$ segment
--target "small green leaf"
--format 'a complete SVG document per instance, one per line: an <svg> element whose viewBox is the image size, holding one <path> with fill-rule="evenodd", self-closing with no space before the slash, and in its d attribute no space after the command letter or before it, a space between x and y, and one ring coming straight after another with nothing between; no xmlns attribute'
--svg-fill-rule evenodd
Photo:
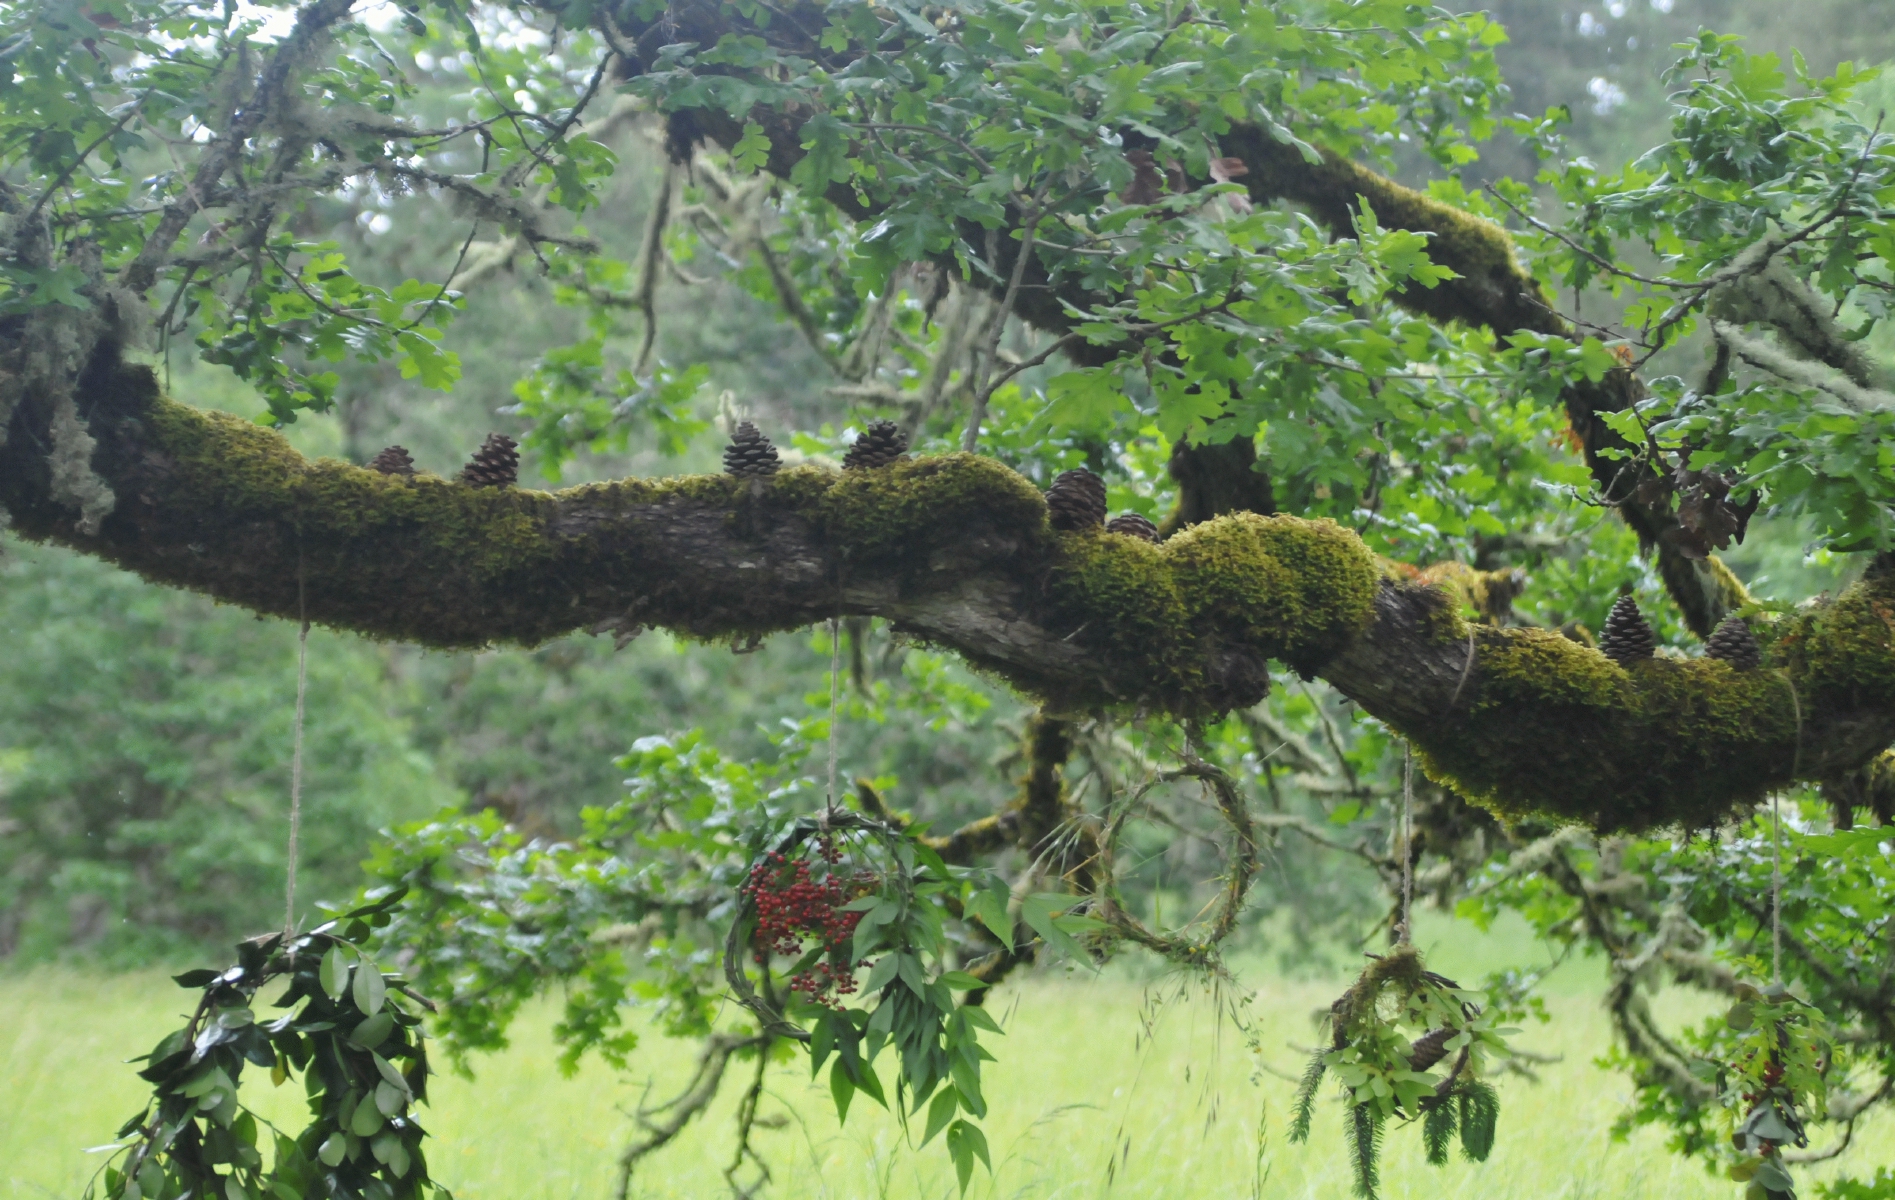
<svg viewBox="0 0 1895 1200"><path fill-rule="evenodd" d="M330 1134L321 1144L318 1150L318 1157L323 1164L332 1167L339 1166L345 1157L347 1149L347 1140L342 1132L338 1131Z"/></svg>
<svg viewBox="0 0 1895 1200"><path fill-rule="evenodd" d="M393 1016L384 1010L359 1023L349 1035L350 1039L360 1046L372 1050L384 1041L393 1027Z"/></svg>
<svg viewBox="0 0 1895 1200"><path fill-rule="evenodd" d="M941 1089L930 1105L924 1136L921 1144L925 1145L944 1129L957 1111L957 1094L953 1088Z"/></svg>
<svg viewBox="0 0 1895 1200"><path fill-rule="evenodd" d="M955 1120L949 1127L947 1133L947 1145L956 1170L961 1193L964 1195L972 1174L973 1158L978 1156L991 1173L992 1168L985 1136L978 1127L964 1120Z"/></svg>
<svg viewBox="0 0 1895 1200"><path fill-rule="evenodd" d="M1054 918L1077 902L1074 897L1059 894L1040 893L1028 897L1022 902L1021 914L1026 923L1052 948L1056 949L1081 962L1087 960L1084 948L1069 934L1056 925Z"/></svg>
<svg viewBox="0 0 1895 1200"><path fill-rule="evenodd" d="M839 1057L832 1066L830 1074L830 1085L832 1098L837 1110L839 1124L846 1124L847 1115L856 1087L845 1068L843 1060Z"/></svg>
<svg viewBox="0 0 1895 1200"><path fill-rule="evenodd" d="M369 1097L364 1097L363 1101L357 1103L349 1122L349 1131L361 1137L370 1137L383 1127L384 1121L383 1114L375 1103L367 1102Z"/></svg>
<svg viewBox="0 0 1895 1200"><path fill-rule="evenodd" d="M995 881L991 887L974 889L967 902L975 916L1004 946L1011 947L1013 938L1012 921L1008 915L1009 892L1004 883Z"/></svg>
<svg viewBox="0 0 1895 1200"><path fill-rule="evenodd" d="M357 1008L366 1016L373 1016L380 1012L386 997L386 986L379 968L371 961L365 958L355 973L352 988L352 997Z"/></svg>
<svg viewBox="0 0 1895 1200"><path fill-rule="evenodd" d="M399 1115L407 1102L407 1096L405 1091L386 1082L377 1084L374 1093L375 1106L384 1117L391 1118Z"/></svg>
<svg viewBox="0 0 1895 1200"><path fill-rule="evenodd" d="M320 983L328 998L339 1003L342 999L349 983L349 970L355 955L340 944L335 944L324 956L320 971Z"/></svg>
<svg viewBox="0 0 1895 1200"><path fill-rule="evenodd" d="M771 145L770 141L761 125L754 122L746 122L742 137L731 149L732 164L735 169L746 174L753 174L766 165Z"/></svg>

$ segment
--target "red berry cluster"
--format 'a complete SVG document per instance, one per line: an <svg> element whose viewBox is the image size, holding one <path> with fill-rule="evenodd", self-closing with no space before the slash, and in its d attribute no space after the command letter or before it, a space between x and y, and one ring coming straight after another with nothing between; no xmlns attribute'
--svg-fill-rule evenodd
<svg viewBox="0 0 1895 1200"><path fill-rule="evenodd" d="M775 851L762 857L752 868L740 891L754 905L758 917L753 942L755 961L766 966L772 954L794 958L802 955L806 941L816 940L823 955L814 965L791 976L788 987L813 1002L834 1004L857 989L853 968L847 964L847 947L863 914L844 908L856 898L873 890L877 881L873 873L862 870L846 873L832 869L840 862L840 853L829 838L816 843L816 857L830 869L815 878L810 858L789 858ZM840 950L844 965L833 965L830 959Z"/></svg>

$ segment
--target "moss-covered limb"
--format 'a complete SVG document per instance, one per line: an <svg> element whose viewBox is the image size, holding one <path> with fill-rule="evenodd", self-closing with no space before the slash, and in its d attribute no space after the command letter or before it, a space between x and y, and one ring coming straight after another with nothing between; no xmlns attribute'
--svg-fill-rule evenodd
<svg viewBox="0 0 1895 1200"><path fill-rule="evenodd" d="M88 373L74 390L97 447L91 462L118 500L95 537L84 533L82 508L52 487L47 429L56 405L38 393L23 397L0 452L0 497L21 535L64 542L167 584L191 588L260 613L312 620L377 636L448 646L535 642L586 626L652 624L700 638L746 637L809 625L834 614L876 616L958 653L1063 712L1114 705L1196 717L1254 703L1266 692L1270 659L1323 676L1420 745L1432 772L1464 794L1506 814L1548 813L1605 828L1706 821L1773 785L1854 770L1895 739L1895 573L1880 568L1838 598L1759 628L1772 670L1742 673L1718 661L1653 661L1624 671L1593 651L1546 632L1467 625L1446 592L1392 582L1354 534L1331 523L1239 513L1194 526L1159 545L1101 531L1055 534L1038 490L995 461L953 454L871 471L786 470L766 482L720 476L618 481L548 494L388 476L331 461L307 462L271 430L161 398L148 372L107 360Z"/></svg>
<svg viewBox="0 0 1895 1200"><path fill-rule="evenodd" d="M1549 631L1444 623L1439 597L1394 583L1385 590L1372 631L1324 669L1325 677L1415 742L1430 776L1503 816L1552 815L1605 832L1677 823L1705 827L1776 787L1856 767L1895 738L1895 576L1877 571L1836 599L1759 627L1768 652L1766 669L1742 671L1720 660L1656 658L1624 669L1592 650ZM1402 649L1379 655L1374 647L1385 639Z"/></svg>
<svg viewBox="0 0 1895 1200"><path fill-rule="evenodd" d="M23 536L69 543L163 583L195 589L264 614L311 619L368 634L448 647L533 642L600 624L663 626L698 638L746 637L805 626L834 614L882 616L1069 710L1123 702L1197 715L1261 697L1272 657L1311 667L1343 646L1369 616L1377 568L1361 542L1335 524L1245 515L1204 524L1160 546L1106 532L1054 535L1039 491L1027 480L993 460L961 455L925 458L874 471L839 472L803 467L751 482L720 476L620 481L549 493L483 488L431 477L393 477L331 461L307 462L276 433L228 415L191 409L160 396L148 371L103 356L76 388L98 448L92 462L119 499L95 538L81 532L81 515L52 489L45 463L47 405L29 396L0 455L0 495Z"/></svg>

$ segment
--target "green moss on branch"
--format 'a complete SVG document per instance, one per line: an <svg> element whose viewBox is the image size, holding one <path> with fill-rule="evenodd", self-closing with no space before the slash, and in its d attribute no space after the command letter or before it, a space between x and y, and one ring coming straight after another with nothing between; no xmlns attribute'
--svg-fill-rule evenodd
<svg viewBox="0 0 1895 1200"><path fill-rule="evenodd" d="M1660 657L1623 668L1595 651L1548 631L1474 628L1477 679L1463 713L1411 729L1430 775L1508 819L1543 814L1582 822L1601 832L1679 823L1695 828L1714 824L1734 808L1791 783L1812 760L1804 745L1820 735L1813 723L1836 713L1886 712L1895 706L1895 592L1888 578L1871 578L1830 603L1817 605L1759 629L1770 655L1767 669L1741 670L1717 659Z"/></svg>

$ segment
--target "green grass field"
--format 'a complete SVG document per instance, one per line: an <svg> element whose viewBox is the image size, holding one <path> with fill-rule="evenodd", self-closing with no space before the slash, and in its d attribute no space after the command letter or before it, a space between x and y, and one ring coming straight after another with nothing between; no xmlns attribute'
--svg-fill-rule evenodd
<svg viewBox="0 0 1895 1200"><path fill-rule="evenodd" d="M1289 1146L1284 1137L1293 1084L1268 1072L1294 1073L1314 1035L1311 1014L1335 996L1336 982L1284 982L1255 967L1242 973L1257 989L1250 1006L1261 1035L1261 1062L1201 987L1050 973L1009 986L992 1001L1009 1029L988 1072L994 1174L977 1173L969 1194L977 1198L1347 1197L1338 1104L1326 1103L1309 1145ZM1417 1129L1391 1131L1384 1175L1387 1197L1577 1200L1730 1198L1740 1189L1668 1154L1650 1129L1619 1144L1606 1131L1629 1091L1623 1079L1591 1065L1608 1038L1593 970L1565 969L1549 986L1550 1026L1531 1025L1518 1044L1565 1059L1541 1070L1541 1083L1504 1077L1499 1142L1489 1163L1431 1168L1422 1160ZM178 1022L184 995L158 973L112 977L46 970L0 978L0 1009L10 1016L0 1040L0 1194L10 1198L77 1197L100 1158L84 1148L104 1141L140 1101L139 1081L121 1059L145 1050ZM689 1070L692 1047L653 1037L625 1077L590 1063L574 1079L561 1078L553 1066L549 1011L523 1022L511 1051L479 1061L479 1083L445 1076L433 1087L431 1160L437 1176L465 1200L594 1200L608 1196L615 1158L641 1095L668 1096ZM840 1130L825 1092L792 1066L771 1072L760 1142L776 1170L772 1196L789 1198L951 1197L954 1177L939 1144L915 1150L892 1117L861 1098ZM736 1078L722 1103L641 1169L633 1194L647 1198L723 1196ZM1431 956L1431 963L1474 979L1502 948L1461 928ZM265 1077L247 1086L247 1101L268 1117L298 1129L299 1089L272 1092ZM1862 1130L1851 1164L1859 1172L1889 1158L1890 1121Z"/></svg>

